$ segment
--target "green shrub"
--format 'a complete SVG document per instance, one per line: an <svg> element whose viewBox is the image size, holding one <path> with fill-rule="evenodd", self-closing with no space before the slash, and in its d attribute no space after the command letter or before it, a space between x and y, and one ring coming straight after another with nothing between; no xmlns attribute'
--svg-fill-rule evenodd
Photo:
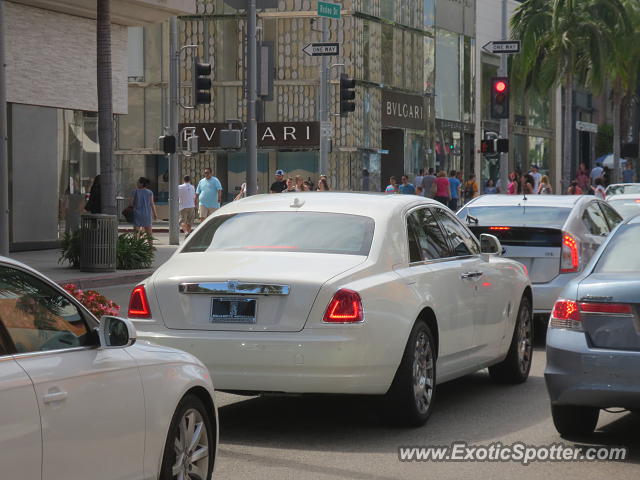
<svg viewBox="0 0 640 480"><path fill-rule="evenodd" d="M79 268L80 264L80 230L76 230L72 232L66 232L61 242L61 254L58 260L58 263L68 262L72 268Z"/></svg>
<svg viewBox="0 0 640 480"><path fill-rule="evenodd" d="M146 233L124 233L118 236L117 247L117 269L126 270L150 268L153 262L154 256L154 252L156 249L153 245L153 237Z"/></svg>

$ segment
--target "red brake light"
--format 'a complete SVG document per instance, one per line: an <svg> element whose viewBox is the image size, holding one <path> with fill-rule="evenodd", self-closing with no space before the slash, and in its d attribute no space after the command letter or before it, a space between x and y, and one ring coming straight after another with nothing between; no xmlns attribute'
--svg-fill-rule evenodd
<svg viewBox="0 0 640 480"><path fill-rule="evenodd" d="M581 311L587 313L597 313L620 314L633 314L632 306L629 304L598 303L580 303L579 306Z"/></svg>
<svg viewBox="0 0 640 480"><path fill-rule="evenodd" d="M145 289L143 285L139 285L134 288L131 294L130 299L128 313L128 317L135 318L151 318L151 314L147 298Z"/></svg>
<svg viewBox="0 0 640 480"><path fill-rule="evenodd" d="M335 293L326 310L323 318L323 322L332 323L356 323L363 321L363 309L361 299L358 293L354 291L346 289L341 289Z"/></svg>
<svg viewBox="0 0 640 480"><path fill-rule="evenodd" d="M560 270L561 273L577 272L579 267L579 244L571 235L564 233L562 239L562 248Z"/></svg>
<svg viewBox="0 0 640 480"><path fill-rule="evenodd" d="M502 226L491 226L493 227L489 227L489 230L500 231L504 231L512 229L510 228L512 227Z"/></svg>
<svg viewBox="0 0 640 480"><path fill-rule="evenodd" d="M552 314L552 317L559 320L568 320L581 321L581 318L579 308L577 302L569 300L559 300L555 303Z"/></svg>

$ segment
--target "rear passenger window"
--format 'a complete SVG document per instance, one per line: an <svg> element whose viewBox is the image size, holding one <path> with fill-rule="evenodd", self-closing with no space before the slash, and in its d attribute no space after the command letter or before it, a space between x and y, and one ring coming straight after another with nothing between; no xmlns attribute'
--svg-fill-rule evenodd
<svg viewBox="0 0 640 480"><path fill-rule="evenodd" d="M601 236L609 233L609 227L603 214L597 203L593 202L588 205L583 214L582 219L588 231L592 234Z"/></svg>
<svg viewBox="0 0 640 480"><path fill-rule="evenodd" d="M611 206L605 203L600 203L600 207L602 208L603 212L611 230L613 230L623 219Z"/></svg>
<svg viewBox="0 0 640 480"><path fill-rule="evenodd" d="M410 262L443 258L451 256L445 236L433 213L427 207L414 211L409 215L408 220L410 232L409 244ZM420 260L415 260L415 258L420 258Z"/></svg>
<svg viewBox="0 0 640 480"><path fill-rule="evenodd" d="M440 208L435 209L437 217L442 225L445 234L448 239L450 244L454 250L454 256L466 256L480 254L480 248L475 237L456 217Z"/></svg>

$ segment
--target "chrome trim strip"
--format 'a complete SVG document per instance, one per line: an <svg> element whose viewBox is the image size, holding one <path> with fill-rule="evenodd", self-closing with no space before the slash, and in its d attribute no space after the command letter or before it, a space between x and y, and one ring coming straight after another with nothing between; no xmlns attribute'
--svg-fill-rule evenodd
<svg viewBox="0 0 640 480"><path fill-rule="evenodd" d="M81 351L86 351L96 349L99 347L96 345L90 345L88 346L82 346L60 349L56 349L40 351L17 353L12 354L13 358L16 360L23 358L39 357L45 355L58 354L70 352Z"/></svg>
<svg viewBox="0 0 640 480"><path fill-rule="evenodd" d="M228 281L225 282L182 283L178 285L178 292L185 294L219 294L242 295L275 295L284 296L289 295L290 289L289 285L267 284L249 283L234 281Z"/></svg>

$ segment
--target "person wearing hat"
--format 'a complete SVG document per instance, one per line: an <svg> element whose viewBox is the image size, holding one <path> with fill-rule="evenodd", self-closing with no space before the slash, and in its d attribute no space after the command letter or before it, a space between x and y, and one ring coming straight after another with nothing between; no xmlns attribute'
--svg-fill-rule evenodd
<svg viewBox="0 0 640 480"><path fill-rule="evenodd" d="M271 184L270 189L270 193L281 193L287 189L287 185L284 179L284 171L280 169L275 171L275 177L276 181Z"/></svg>

